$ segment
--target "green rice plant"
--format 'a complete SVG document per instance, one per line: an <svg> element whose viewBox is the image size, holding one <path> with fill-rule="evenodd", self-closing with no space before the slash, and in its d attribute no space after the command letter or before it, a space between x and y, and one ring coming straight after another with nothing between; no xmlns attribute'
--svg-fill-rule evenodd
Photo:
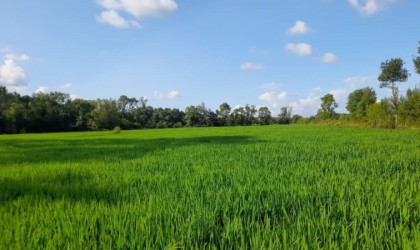
<svg viewBox="0 0 420 250"><path fill-rule="evenodd" d="M32 134L0 136L0 249L192 249L420 249L420 198L419 193L420 171L420 134L416 131L397 131L305 125L283 126L204 128L183 128L159 130L125 131L117 137L107 132Z"/></svg>

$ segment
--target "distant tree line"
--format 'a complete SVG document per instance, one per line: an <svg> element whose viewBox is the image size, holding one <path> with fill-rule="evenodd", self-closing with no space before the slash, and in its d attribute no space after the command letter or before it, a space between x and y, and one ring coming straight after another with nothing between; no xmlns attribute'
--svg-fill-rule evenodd
<svg viewBox="0 0 420 250"><path fill-rule="evenodd" d="M232 108L226 103L221 104L218 110L214 111L206 107L204 103L196 106L189 106L183 111L178 109L162 108L155 108L147 104L147 99L143 97L136 99L122 95L117 100L111 99L86 100L80 99L71 100L70 95L61 92L41 93L36 93L31 96L23 96L15 92L8 92L4 86L0 86L0 134L10 133L75 131L96 130L109 130L118 126L123 129L165 128L192 127L227 126L266 125L276 123L287 124L293 122L290 108L284 107L282 113L277 117L272 117L270 110L266 107L261 107L257 109L255 105L246 105L242 107Z"/></svg>
<svg viewBox="0 0 420 250"><path fill-rule="evenodd" d="M381 88L389 88L392 94L390 98L386 98L378 101L374 89L367 87L355 90L348 96L346 108L349 114L339 114L335 111L338 106L332 93L322 96L320 108L316 116L305 118L296 114L292 116L292 107L281 107L278 117L273 117L268 107L257 107L253 105L233 108L227 103L222 103L216 111L207 108L204 103L196 106L189 106L183 111L178 109L162 108L155 108L147 104L147 99L143 97L136 99L122 95L117 100L111 99L86 100L80 99L71 100L70 95L61 92L41 93L36 93L31 96L8 92L6 87L0 85L0 134L35 132L80 131L93 130L108 130L117 127L125 129L164 128L225 126L240 126L338 121L345 123L349 122L377 127L394 128L398 126L411 127L420 127L420 91L419 86L408 90L405 96L400 96L397 83L406 81L410 75L404 67L404 61L399 58L393 58L381 63L381 73L378 78ZM418 49L419 56L413 58L416 73L420 74L420 45Z"/></svg>

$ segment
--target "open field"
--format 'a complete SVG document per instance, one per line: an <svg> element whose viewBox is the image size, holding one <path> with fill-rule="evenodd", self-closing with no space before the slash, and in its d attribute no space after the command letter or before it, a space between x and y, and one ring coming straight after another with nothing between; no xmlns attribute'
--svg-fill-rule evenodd
<svg viewBox="0 0 420 250"><path fill-rule="evenodd" d="M193 248L236 249L285 249L349 248L364 249L420 249L420 133L416 131L379 130L355 128L334 128L319 126L265 126L261 127L238 127L124 131L120 135L109 132L95 132L0 136L0 249L80 249L87 248L131 249Z"/></svg>

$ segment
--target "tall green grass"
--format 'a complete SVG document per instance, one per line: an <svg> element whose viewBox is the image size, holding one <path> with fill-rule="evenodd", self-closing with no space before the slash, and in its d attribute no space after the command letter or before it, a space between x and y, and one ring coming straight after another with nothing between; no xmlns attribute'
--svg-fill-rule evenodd
<svg viewBox="0 0 420 250"><path fill-rule="evenodd" d="M353 128L335 128L316 126L268 126L263 127L203 128L133 131L122 131L120 135L109 132L95 132L0 136L0 249L162 249L166 248L239 249L420 249L420 134L416 131L396 131Z"/></svg>

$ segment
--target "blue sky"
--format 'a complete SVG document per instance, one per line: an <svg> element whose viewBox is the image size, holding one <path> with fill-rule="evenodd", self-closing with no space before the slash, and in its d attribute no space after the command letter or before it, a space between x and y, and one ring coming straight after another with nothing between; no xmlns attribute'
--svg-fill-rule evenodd
<svg viewBox="0 0 420 250"><path fill-rule="evenodd" d="M305 115L315 114L320 102L319 97L332 92L339 103L339 111L344 113L347 95L353 90L367 86L375 88L380 98L388 95L388 90L380 89L377 79L380 63L393 57L402 57L406 62L406 67L412 74L409 81L400 85L401 92L420 83L420 77L414 73L412 57L416 53L420 34L419 0L214 0L210 1L172 0L70 0L65 1L47 0L32 1L26 0L2 1L0 11L0 81L10 90L25 94L31 94L38 91L61 91L83 99L116 98L124 94L130 97L148 97L150 106L159 107L171 107L183 109L190 105L197 105L203 102L214 111L223 102L227 102L232 106L251 104L267 106L276 114L283 105L293 106L294 113Z"/></svg>

